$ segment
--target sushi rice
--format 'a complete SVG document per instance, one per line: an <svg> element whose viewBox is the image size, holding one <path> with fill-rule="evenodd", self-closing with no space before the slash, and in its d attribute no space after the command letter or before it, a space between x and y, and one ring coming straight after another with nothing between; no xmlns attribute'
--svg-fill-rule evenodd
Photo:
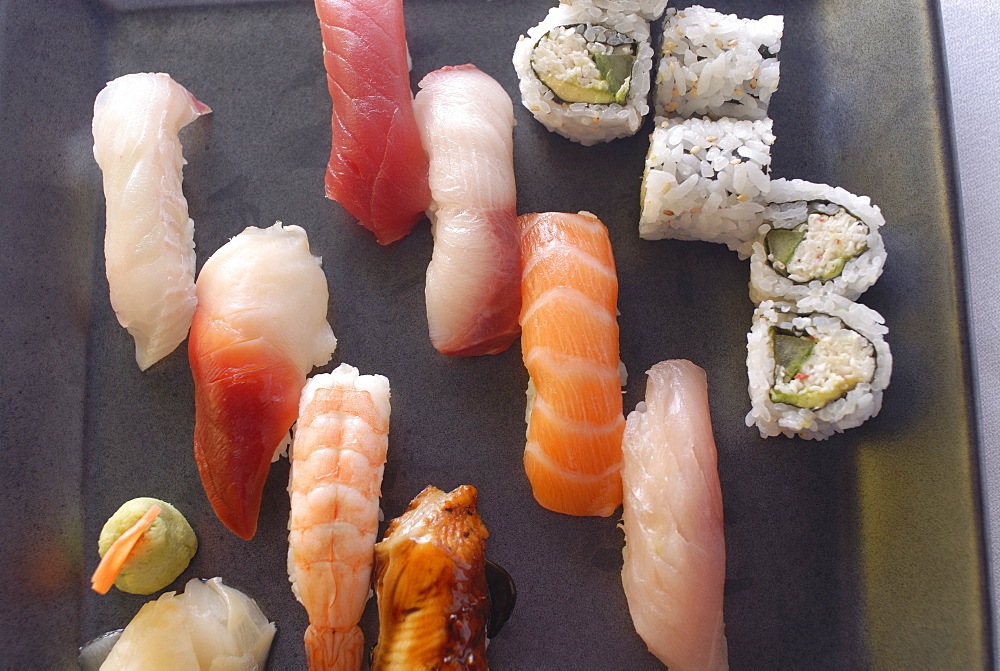
<svg viewBox="0 0 1000 671"><path fill-rule="evenodd" d="M649 110L648 98L653 57L649 27L643 16L621 9L647 3L602 1L562 4L550 10L543 21L520 37L514 52L513 61L518 77L523 105L548 129L586 146L635 134ZM624 81L609 92L605 90L611 77L602 72L596 52L607 52L610 45L616 53L610 59L618 59L619 68L624 68ZM577 97L581 100L567 101L542 81L543 76L566 97Z"/></svg>
<svg viewBox="0 0 1000 671"><path fill-rule="evenodd" d="M774 141L771 119L757 121L722 119L695 119L661 119L652 135L643 178L639 236L648 240L671 238L724 243L745 258L749 255L751 243L761 223L764 206L760 201L770 192L770 148Z"/></svg>
<svg viewBox="0 0 1000 671"><path fill-rule="evenodd" d="M761 227L751 249L750 297L756 304L768 299L792 301L817 293L836 293L854 301L881 276L886 259L886 251L880 232L885 220L880 210L868 197L855 195L841 188L797 180L772 180ZM788 254L779 251L769 235L773 231L789 231Z"/></svg>
<svg viewBox="0 0 1000 671"><path fill-rule="evenodd" d="M661 56L656 75L656 114L661 115L727 117L741 119L762 119L766 117L769 102L779 83L780 69L776 54L780 51L783 28L783 16L770 15L758 20L746 19L698 6L681 9L668 9L663 24L663 37L660 49Z"/></svg>
<svg viewBox="0 0 1000 671"><path fill-rule="evenodd" d="M762 437L782 435L821 440L859 425L879 413L883 391L889 384L892 366L890 349L883 336L888 332L881 315L867 307L834 294L808 296L794 303L765 301L756 309L748 339L747 363L752 407L745 420L748 426L756 425ZM803 350L788 356L788 349L775 342L780 338ZM780 349L786 352L778 361Z"/></svg>

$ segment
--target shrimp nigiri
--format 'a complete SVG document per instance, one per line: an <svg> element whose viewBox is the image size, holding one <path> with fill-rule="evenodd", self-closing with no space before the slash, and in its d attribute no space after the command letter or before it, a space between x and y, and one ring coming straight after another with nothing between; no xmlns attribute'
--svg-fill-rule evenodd
<svg viewBox="0 0 1000 671"><path fill-rule="evenodd" d="M518 235L513 157L513 105L508 95L494 79L471 65L442 68L423 77L414 104L417 122L430 159L429 181L433 200L429 211L434 239L432 258L427 270L425 294L429 332L433 346L443 354L470 356L499 353L507 349L519 333L518 316L520 308Z"/></svg>
<svg viewBox="0 0 1000 671"><path fill-rule="evenodd" d="M522 355L529 374L525 467L537 502L550 510L575 515L609 516L621 503L621 439L624 428L619 353L619 330L616 317L618 284L608 232L602 222L590 213L573 214L549 213L520 216L522 259Z"/></svg>
<svg viewBox="0 0 1000 671"><path fill-rule="evenodd" d="M376 588L380 627L378 643L373 651L372 671L408 671L412 669L486 670L486 635L490 606L486 575L485 546L489 534L477 511L477 489L465 484L448 493L429 485L414 499L404 514L390 522L383 540L376 545Z"/></svg>
<svg viewBox="0 0 1000 671"><path fill-rule="evenodd" d="M672 670L716 670L728 668L723 616L725 561L722 496L717 468L717 452L712 432L705 371L688 361L664 361L649 369L646 399L628 416L623 445L624 525L626 539L622 580L634 626L654 655Z"/></svg>
<svg viewBox="0 0 1000 671"><path fill-rule="evenodd" d="M359 375L358 370L344 363L331 373L310 378L303 391L291 456L288 571L294 594L308 611L310 623L304 637L309 669L360 669L363 657L363 634L357 625L369 595L379 517L379 496L387 449L390 406L389 380L379 375Z"/></svg>
<svg viewBox="0 0 1000 671"><path fill-rule="evenodd" d="M402 0L314 0L321 26L323 53L332 105L332 147L325 180L327 197L336 200L384 245L402 238L422 219L430 201L428 182L428 163L414 119L409 73Z"/></svg>
<svg viewBox="0 0 1000 671"><path fill-rule="evenodd" d="M143 371L175 349L187 335L196 306L193 225L181 187L183 160L179 129L211 110L166 74L139 73L126 75L113 80L99 93L95 101L93 127L95 158L102 170L106 204L106 229L104 247L111 304L119 321L134 338L137 364Z"/></svg>
<svg viewBox="0 0 1000 671"><path fill-rule="evenodd" d="M218 518L237 535L248 540L255 534L263 488L274 455L287 444L289 428L296 420L300 395L310 369L328 362L337 343L326 317L329 297L327 281L318 259L310 254L306 232L298 226L283 227L280 222L267 229L249 227L222 247L205 263L197 282L198 306L191 329L189 356L195 387L195 412L194 452L204 488Z"/></svg>

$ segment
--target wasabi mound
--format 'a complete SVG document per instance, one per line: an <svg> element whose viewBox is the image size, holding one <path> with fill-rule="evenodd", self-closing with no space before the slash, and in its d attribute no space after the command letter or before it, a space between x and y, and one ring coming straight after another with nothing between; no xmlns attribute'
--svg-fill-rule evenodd
<svg viewBox="0 0 1000 671"><path fill-rule="evenodd" d="M151 497L141 497L129 501L122 505L104 525L98 542L99 554L103 557L115 541L131 527L155 504L162 509L134 545L114 582L115 587L124 592L146 595L162 590L175 580L188 566L197 549L198 543L194 531L181 513L169 503Z"/></svg>

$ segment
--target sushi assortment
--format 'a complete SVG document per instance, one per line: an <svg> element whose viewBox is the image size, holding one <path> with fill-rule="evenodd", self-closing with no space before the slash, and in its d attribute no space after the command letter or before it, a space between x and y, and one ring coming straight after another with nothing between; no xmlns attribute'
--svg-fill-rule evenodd
<svg viewBox="0 0 1000 671"><path fill-rule="evenodd" d="M859 406L848 400L873 380L859 369L849 372L829 390L814 396L807 409L787 394L776 392L789 368L782 368L778 344L789 342L781 337L761 338L757 328L772 303L793 304L788 310L808 314L810 310L793 305L798 301L838 302L839 297L855 300L880 277L887 255L880 231L885 222L879 208L868 199L840 188L797 180L771 179L771 148L777 139L767 109L780 77L778 59L784 25L782 16L747 19L698 6L666 10L656 84L656 124L650 140L641 187L640 238L651 240L669 238L726 244L743 259L750 258L750 299L759 305L748 341L748 388L752 407L746 417L747 426L756 426L762 437L782 435L821 440L855 426L879 413L882 389L888 384L891 365L883 335L885 319L876 314L863 320L876 322L883 330L869 338L876 329L860 329L868 350L884 349L879 383ZM792 374L798 387L807 375L815 380L830 356L861 367L863 358L847 352L833 353L819 345L805 368ZM770 356L760 354L761 347L772 349ZM867 310L857 304L855 314Z"/></svg>
<svg viewBox="0 0 1000 671"><path fill-rule="evenodd" d="M576 516L609 516L622 507L625 536L622 583L636 630L655 656L672 669L728 669L723 606L725 563L722 500L704 370L687 361L664 361L650 369L645 400L624 418L617 313L618 277L607 227L590 212L517 215L511 98L497 81L471 64L443 67L425 76L412 96L401 0L315 0L333 115L325 190L385 246L406 236L426 214L435 242L424 285L430 342L441 355L472 356L502 353L519 337L528 377L524 468L536 501L545 509ZM165 74L136 74L111 81L95 102L94 153L103 173L107 207L106 261L113 310L135 340L137 361L143 371L177 347L187 334L195 401L194 455L206 496L220 522L243 540L254 536L269 466L290 446L288 573L293 593L310 618L303 638L309 669L361 669L366 645L359 624L374 579L380 628L371 668L487 668L486 643L513 608L513 593L491 599L485 550L489 534L477 510L477 490L467 484L447 493L428 485L377 542L383 472L389 448L389 380L342 364L330 373L307 376L331 360L337 343L327 316L330 298L326 274L300 226L249 227L209 257L195 282L193 228L181 190L180 128L211 110ZM884 265L883 215L869 199L833 186L769 178L774 130L766 110L778 83L783 17L750 20L695 7L666 10L656 79L655 116L642 183L640 236L720 242L750 261L750 298L758 304L747 341L751 410L745 421L762 435L824 439L877 415L893 369L883 317L854 301L878 279ZM666 0L566 0L519 40L513 55L524 106L548 128L586 146L635 134L647 113L653 57L650 25L665 11ZM214 579L146 605L109 651L104 669L144 667L162 642L147 632L169 624L189 633L239 629L240 642L219 633L220 654L241 668L262 668L275 630L252 601ZM182 574L198 545L190 526L171 505L146 498L100 541L110 567L95 572L95 589L153 593ZM183 609L219 616L211 622L184 623ZM491 613L491 602L507 603L507 612Z"/></svg>

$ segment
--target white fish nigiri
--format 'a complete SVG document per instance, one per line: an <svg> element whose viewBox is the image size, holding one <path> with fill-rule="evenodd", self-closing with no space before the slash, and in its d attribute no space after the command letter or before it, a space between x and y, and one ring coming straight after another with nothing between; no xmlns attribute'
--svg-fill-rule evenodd
<svg viewBox="0 0 1000 671"><path fill-rule="evenodd" d="M413 105L423 144L430 160L429 178L432 200L429 212L435 243L427 274L425 292L430 339L435 348L443 354L470 356L499 353L507 349L519 333L520 291L520 231L516 219L516 195L513 165L513 107L510 97L493 78L471 65L441 68L423 77Z"/></svg>
<svg viewBox="0 0 1000 671"><path fill-rule="evenodd" d="M327 281L318 258L311 255L306 231L297 226L282 226L280 222L264 230L250 226L213 254L202 268L197 284L198 305L192 324L188 351L195 389L194 453L206 494L220 520L237 535L248 540L255 534L263 489L275 451L287 443L288 433L298 414L300 396L311 368L328 363L337 343L327 317L329 297Z"/></svg>
<svg viewBox="0 0 1000 671"><path fill-rule="evenodd" d="M390 387L388 379L380 375L360 375L358 370L344 362L331 373L312 376L303 390L292 450L289 485L290 501L288 572L294 594L308 612L310 622L304 638L309 669L361 669L364 650L364 637L358 625L369 596L379 520L379 500L388 444L390 405Z"/></svg>
<svg viewBox="0 0 1000 671"><path fill-rule="evenodd" d="M276 629L252 599L240 591L222 584L221 578L214 578L206 582L196 579L189 580L182 595L169 591L156 600L145 604L125 629L100 668L104 671L154 671L178 669L218 669L251 671L264 668Z"/></svg>
<svg viewBox="0 0 1000 671"><path fill-rule="evenodd" d="M626 541L622 579L633 623L652 653L673 671L728 669L728 660L723 617L725 558L722 499L717 467L717 454L711 426L705 371L687 360L663 361L648 371L646 398L627 419L623 445L624 524Z"/></svg>
<svg viewBox="0 0 1000 671"><path fill-rule="evenodd" d="M96 96L93 127L95 159L102 169L106 204L105 260L111 303L119 321L135 339L137 362L142 371L174 350L186 337L196 306L193 225L181 187L183 159L178 133L182 127L211 110L166 74L139 73L126 75L113 80Z"/></svg>

